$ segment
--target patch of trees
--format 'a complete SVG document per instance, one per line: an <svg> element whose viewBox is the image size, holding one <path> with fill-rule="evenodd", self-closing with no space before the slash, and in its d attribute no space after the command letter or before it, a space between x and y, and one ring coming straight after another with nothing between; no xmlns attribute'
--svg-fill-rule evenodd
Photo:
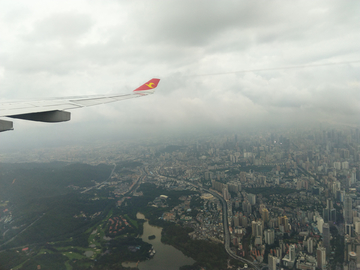
<svg viewBox="0 0 360 270"><path fill-rule="evenodd" d="M67 257L63 256L64 255L57 253L59 254L44 254L31 258L23 264L23 266L19 269L22 270L33 269L37 269L37 265L41 265L42 269L51 269L66 270L66 267L64 263L68 260Z"/></svg>
<svg viewBox="0 0 360 270"><path fill-rule="evenodd" d="M204 200L199 196L193 196L191 199L190 203L190 207L191 209L195 208L199 208L203 209L204 204Z"/></svg>
<svg viewBox="0 0 360 270"><path fill-rule="evenodd" d="M172 223L162 229L162 242L172 245L183 252L187 256L191 257L198 262L192 267L206 267L206 269L225 269L227 264L227 260L228 256L222 244L213 243L205 240L193 240L189 237L188 233L193 229L189 228L183 228L180 226Z"/></svg>
<svg viewBox="0 0 360 270"><path fill-rule="evenodd" d="M13 203L20 208L26 207L28 203L35 199L52 197L74 192L72 188L68 188L69 185L83 187L94 186L93 180L99 182L107 179L111 171L112 167L104 164L96 166L86 165L88 164L70 164L72 165L50 167L45 164L43 166L31 167L24 165L24 169L20 164L17 168L18 169L8 170L0 176L1 191L4 199L10 198Z"/></svg>
<svg viewBox="0 0 360 270"><path fill-rule="evenodd" d="M11 269L27 259L27 255L26 257L25 254L21 254L17 253L14 249L14 251L5 251L0 253L0 269Z"/></svg>
<svg viewBox="0 0 360 270"><path fill-rule="evenodd" d="M100 257L97 261L96 266L108 267L121 266L121 262L130 261L141 261L145 260L149 258L149 250L151 249L152 245L148 243L144 242L140 238L128 237L123 238L117 238L110 241L108 247L109 253L105 255ZM140 248L135 252L129 249L129 246L138 247Z"/></svg>
<svg viewBox="0 0 360 270"><path fill-rule="evenodd" d="M330 229L331 234L333 237L330 241L330 245L331 247L335 247L334 253L334 261L333 265L334 265L338 264L336 263L343 264L344 260L344 255L343 257L345 247L344 244L344 236L341 236L336 228L337 227L331 226Z"/></svg>
<svg viewBox="0 0 360 270"><path fill-rule="evenodd" d="M102 220L107 212L113 204L113 201L105 200L97 200L91 201L87 200L83 200L76 194L68 194L66 195L39 200L45 203L48 208L45 213L34 225L29 227L15 238L8 246L19 246L34 243L40 243L52 241L59 241L67 239L72 236L82 235L86 230ZM92 219L90 216L101 210L102 214ZM81 211L87 216L75 218L74 215L80 215ZM39 214L38 218L43 214Z"/></svg>

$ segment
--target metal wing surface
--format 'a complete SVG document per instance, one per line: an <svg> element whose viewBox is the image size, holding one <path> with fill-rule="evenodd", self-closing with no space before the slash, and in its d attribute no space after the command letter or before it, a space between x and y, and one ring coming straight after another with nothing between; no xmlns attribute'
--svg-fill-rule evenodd
<svg viewBox="0 0 360 270"><path fill-rule="evenodd" d="M136 98L148 95L153 94L160 80L158 79L152 79L130 93L124 94L93 96L71 97L58 98L45 100L24 101L14 102L0 103L0 117L5 117L16 118L26 120L45 122L61 122L70 120L70 113L64 110L68 110L91 106L113 102L127 99ZM13 129L11 121L0 120L0 132Z"/></svg>

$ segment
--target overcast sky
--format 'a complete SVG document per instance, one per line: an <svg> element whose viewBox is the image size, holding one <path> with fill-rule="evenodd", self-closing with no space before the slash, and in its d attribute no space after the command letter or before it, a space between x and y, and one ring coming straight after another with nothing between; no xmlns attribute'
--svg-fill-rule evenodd
<svg viewBox="0 0 360 270"><path fill-rule="evenodd" d="M93 1L68 1L0 0L0 98L4 100L29 99L124 92L132 90L153 77L161 78L157 92L152 96L72 111L72 121L59 124L48 124L14 120L15 131L0 133L0 149L7 149L24 144L37 146L64 143L76 143L80 141L105 140L137 134L145 137L172 132L230 129L245 129L250 126L270 125L293 123L331 122L358 125L360 118L360 62L339 65L216 75L209 74L246 70L269 69L281 67L360 61L360 1L198 1L194 0L164 1Z"/></svg>

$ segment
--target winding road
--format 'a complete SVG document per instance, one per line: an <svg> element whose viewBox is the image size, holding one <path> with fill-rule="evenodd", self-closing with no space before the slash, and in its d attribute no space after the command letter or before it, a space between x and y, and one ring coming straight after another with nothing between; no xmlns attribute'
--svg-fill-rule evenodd
<svg viewBox="0 0 360 270"><path fill-rule="evenodd" d="M217 192L206 189L202 189L216 197L221 201L223 209L223 215L224 235L224 239L225 249L228 254L233 258L248 264L248 265L253 267L255 269L260 270L262 267L244 258L237 255L231 250L230 245L230 236L228 220L227 212L227 204L223 197L218 194Z"/></svg>
<svg viewBox="0 0 360 270"><path fill-rule="evenodd" d="M223 197L216 192L215 191L204 188L197 185L188 181L185 181L189 184L193 186L209 193L220 200L222 204L223 211L223 215L224 237L224 241L225 249L228 254L228 255L237 260L247 264L257 270L261 270L264 266L265 265L255 263L237 255L231 250L230 245L230 236L228 219L227 212L227 204ZM179 181L177 179L172 177L167 177L173 179L177 181ZM163 176L156 172L157 177L158 176Z"/></svg>

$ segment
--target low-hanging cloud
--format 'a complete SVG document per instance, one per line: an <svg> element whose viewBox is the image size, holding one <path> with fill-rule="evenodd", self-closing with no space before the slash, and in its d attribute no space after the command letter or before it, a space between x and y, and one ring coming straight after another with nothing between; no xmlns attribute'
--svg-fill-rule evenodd
<svg viewBox="0 0 360 270"><path fill-rule="evenodd" d="M21 2L10 5L0 5L4 15L0 17L0 97L6 99L36 98L129 92L152 77L159 77L161 81L154 96L74 111L72 122L55 125L15 121L15 131L1 134L0 146L13 145L20 141L28 145L40 145L39 141L77 143L81 141L143 134L147 136L177 132L225 129L234 130L248 126L258 126L282 123L328 121L355 124L359 121L360 84L358 63L297 69L259 71L215 76L210 74L244 70L268 69L287 66L341 62L360 60L359 1L317 1L313 2L294 1L290 2L278 1L136 1L96 1L64 1L51 5L41 1Z"/></svg>

